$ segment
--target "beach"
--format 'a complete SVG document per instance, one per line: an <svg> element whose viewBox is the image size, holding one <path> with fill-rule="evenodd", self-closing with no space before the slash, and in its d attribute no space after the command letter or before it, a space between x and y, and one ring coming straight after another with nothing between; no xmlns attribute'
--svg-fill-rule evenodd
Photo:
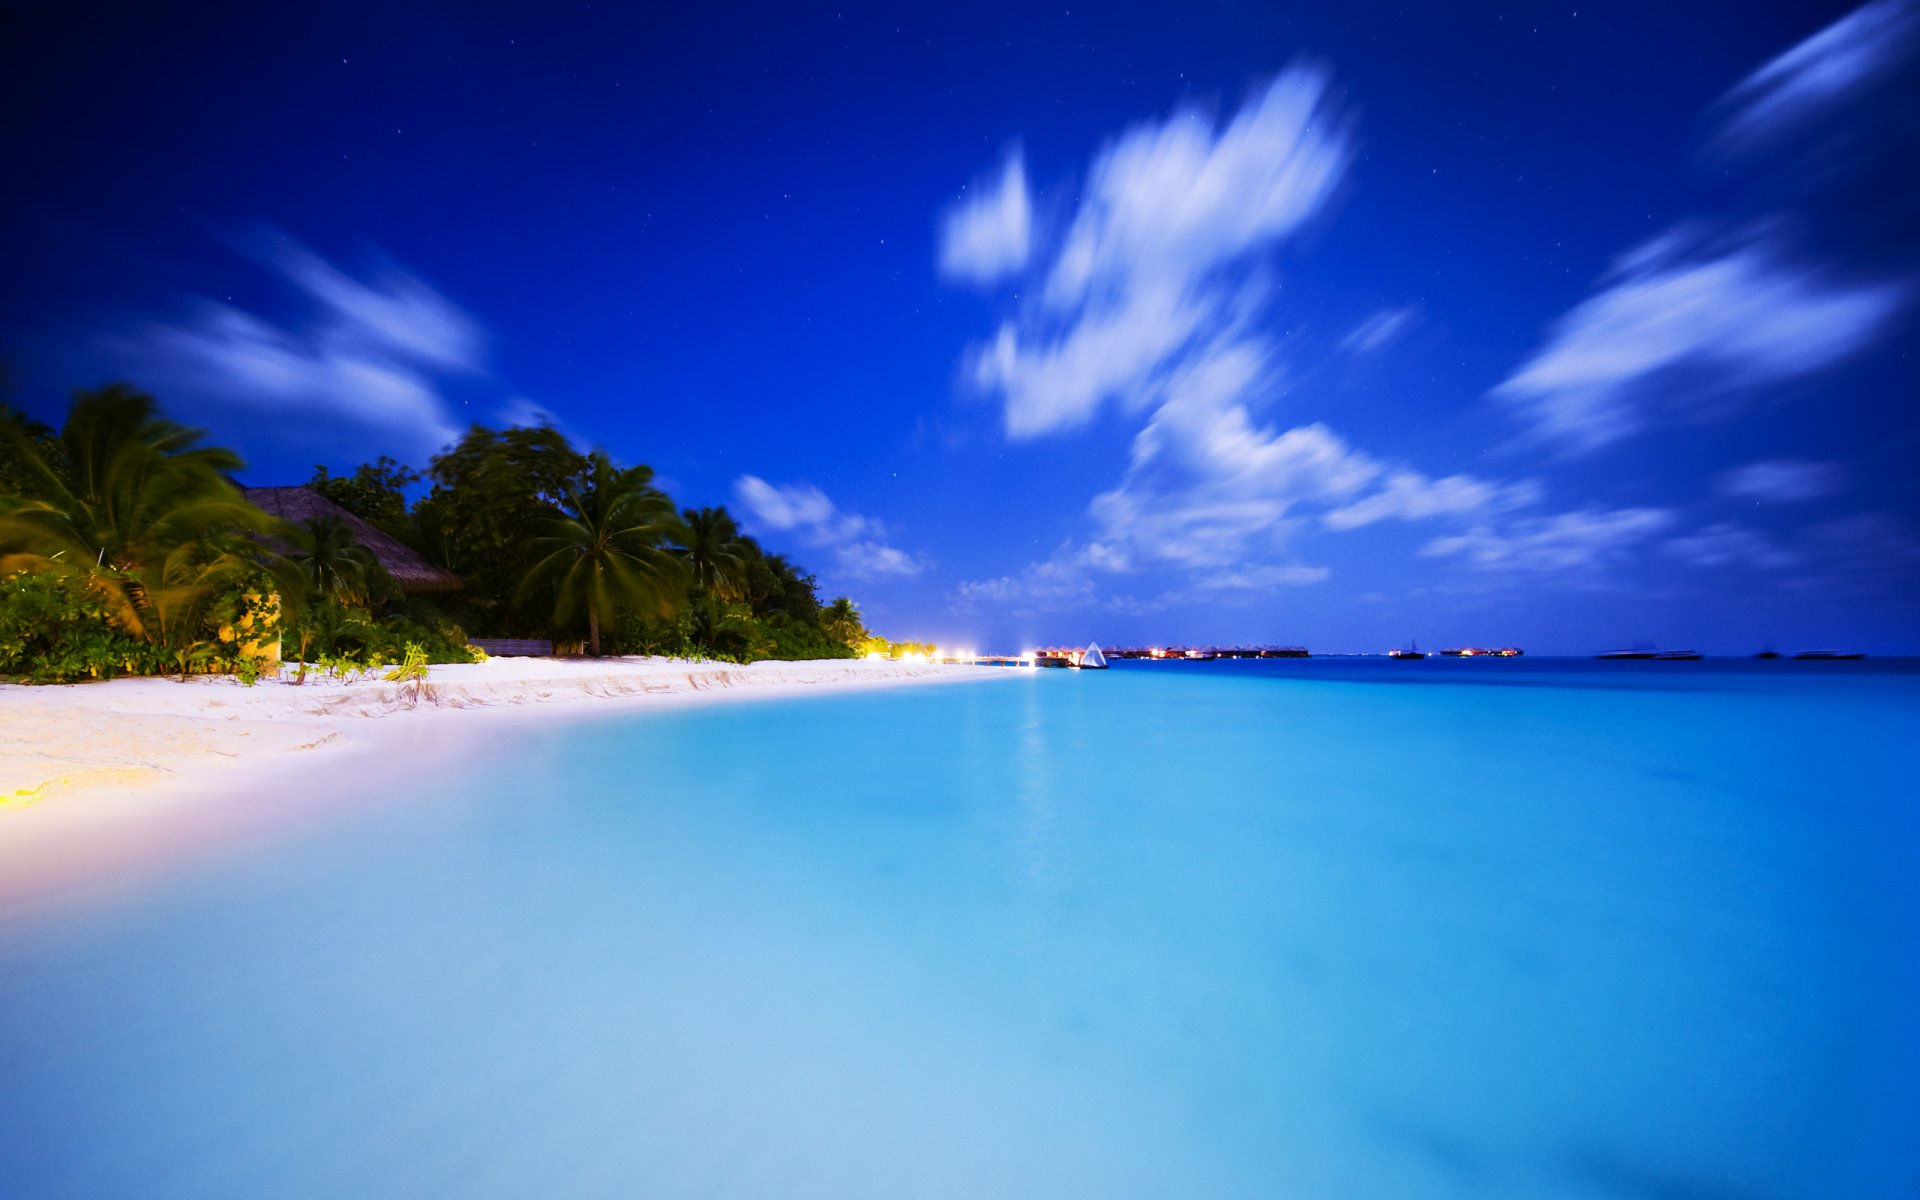
<svg viewBox="0 0 1920 1200"><path fill-rule="evenodd" d="M662 706L748 691L762 696L979 676L979 672L939 664L881 661L764 662L747 665L652 658L567 659L495 658L483 663L433 666L423 684L385 682L377 673L348 683L312 672L304 684L293 684L290 674L248 687L232 677L144 678L65 686L0 685L0 808L16 807L75 793L146 786L210 784L217 773L234 764L258 765L279 755L347 746L377 736L372 717L419 721L457 710L563 706L569 711L598 700Z"/></svg>
<svg viewBox="0 0 1920 1200"><path fill-rule="evenodd" d="M310 672L305 684L292 683L292 671L249 687L232 677L132 678L65 686L0 686L0 895L30 893L73 876L166 855L168 844L206 834L213 809L225 825L290 819L323 776L338 775L349 787L409 773L437 755L457 760L506 724L670 710L691 705L988 678L1000 673L959 666L887 660L764 661L750 665L636 657L594 659L494 658L482 663L432 666L423 684L386 682L377 673L349 682ZM260 794L274 796L277 804L246 803Z"/></svg>

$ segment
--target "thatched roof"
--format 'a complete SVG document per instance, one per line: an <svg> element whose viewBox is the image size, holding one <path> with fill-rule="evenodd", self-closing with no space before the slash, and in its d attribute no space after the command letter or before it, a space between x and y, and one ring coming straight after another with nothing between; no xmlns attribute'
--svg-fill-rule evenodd
<svg viewBox="0 0 1920 1200"><path fill-rule="evenodd" d="M416 551L362 518L307 487L242 488L242 494L248 502L270 515L295 524L302 524L319 517L334 517L346 524L360 544L370 551L403 591L409 593L447 591L462 586L458 576L431 563Z"/></svg>

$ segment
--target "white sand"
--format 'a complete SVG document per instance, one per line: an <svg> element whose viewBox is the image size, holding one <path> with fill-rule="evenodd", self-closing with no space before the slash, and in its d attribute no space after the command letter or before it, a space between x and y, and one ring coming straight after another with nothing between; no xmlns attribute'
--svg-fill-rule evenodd
<svg viewBox="0 0 1920 1200"><path fill-rule="evenodd" d="M748 666L639 658L580 660L496 658L481 664L434 666L424 685L386 683L376 676L348 684L311 673L303 686L284 678L246 687L232 677L146 678L67 686L0 686L0 811L80 791L182 781L205 782L226 764L346 744L374 733L373 717L415 722L452 709L563 705L575 712L583 702L616 700L630 707L680 703L719 690L751 689L762 695L981 676L990 672L948 665L868 661L762 662Z"/></svg>
<svg viewBox="0 0 1920 1200"><path fill-rule="evenodd" d="M0 919L21 906L127 885L145 873L237 838L295 829L329 811L402 793L412 773L455 763L511 724L830 691L1005 677L1004 672L964 666L868 661L764 662L748 666L639 658L584 660L495 658L483 664L434 666L424 686L365 679L348 684L310 674L305 685L266 679L250 689L231 677L151 678L65 686L0 686Z"/></svg>

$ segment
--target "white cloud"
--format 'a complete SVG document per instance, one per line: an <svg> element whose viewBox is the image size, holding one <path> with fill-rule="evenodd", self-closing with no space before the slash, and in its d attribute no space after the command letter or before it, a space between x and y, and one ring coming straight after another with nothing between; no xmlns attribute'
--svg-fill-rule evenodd
<svg viewBox="0 0 1920 1200"><path fill-rule="evenodd" d="M1606 287L1556 322L1544 347L1494 390L1493 397L1527 425L1534 437L1576 453L1593 451L1633 434L1686 404L1690 393L1726 394L1820 371L1859 351L1877 336L1905 297L1900 285L1838 281L1786 256L1772 231L1760 228L1721 248L1702 248L1687 230L1673 230L1628 252L1604 281Z"/></svg>
<svg viewBox="0 0 1920 1200"><path fill-rule="evenodd" d="M1096 497L1090 507L1104 543L1129 549L1136 558L1215 569L1278 550L1300 523L1301 513L1320 513L1323 527L1340 532L1387 519L1419 520L1442 515L1503 511L1533 502L1539 489L1533 483L1497 484L1460 474L1436 481L1409 469L1391 470L1320 422L1284 430L1259 423L1243 401L1265 371L1262 352L1246 342L1216 346L1169 385L1167 400L1135 439L1130 467L1117 487Z"/></svg>
<svg viewBox="0 0 1920 1200"><path fill-rule="evenodd" d="M1441 515L1508 510L1537 502L1541 488L1531 480L1513 484L1498 484L1459 474L1433 480L1415 471L1393 471L1379 490L1360 500L1325 514L1323 521L1330 530L1348 530L1389 518L1419 520Z"/></svg>
<svg viewBox="0 0 1920 1200"><path fill-rule="evenodd" d="M1082 199L1061 245L1034 267L1045 278L1043 299L1028 298L991 341L970 351L973 381L1003 402L1008 436L1023 439L1074 429L1092 418L1104 402L1133 414L1153 405L1173 374L1205 347L1195 344L1203 329L1211 341L1252 317L1270 289L1254 276L1258 257L1319 211L1345 171L1351 152L1328 103L1328 80L1321 70L1295 67L1252 98L1223 128L1195 109L1128 131L1094 158Z"/></svg>
<svg viewBox="0 0 1920 1200"><path fill-rule="evenodd" d="M1299 564L1272 564L1250 566L1216 575L1204 576L1195 582L1204 589L1219 591L1243 591L1264 592L1284 587L1305 586L1325 581L1331 573L1328 567Z"/></svg>
<svg viewBox="0 0 1920 1200"><path fill-rule="evenodd" d="M984 388L1004 396L1006 431L1011 438L1024 439L1079 427L1092 418L1103 401L1114 400L1126 411L1137 411L1157 396L1159 370L1211 315L1208 299L1166 286L1140 288L1115 306L1088 316L1061 338L1030 345L1015 322L1004 323L993 342L975 351L975 380Z"/></svg>
<svg viewBox="0 0 1920 1200"><path fill-rule="evenodd" d="M804 544L830 552L836 572L848 578L908 577L919 574L926 566L921 560L884 542L884 527L870 518L841 510L818 488L810 484L774 485L754 475L742 475L734 483L734 496L754 527L793 535Z"/></svg>
<svg viewBox="0 0 1920 1200"><path fill-rule="evenodd" d="M1031 204L1022 158L1016 151L1008 156L997 181L982 180L975 185L973 195L950 208L942 219L940 242L940 270L946 277L984 285L1018 272L1027 264L1032 234Z"/></svg>
<svg viewBox="0 0 1920 1200"><path fill-rule="evenodd" d="M1019 573L981 580L964 581L956 587L956 598L962 608L981 606L1010 611L1033 612L1051 612L1091 608L1096 604L1097 586L1089 570L1090 563L1086 552L1064 548L1052 558L1030 564Z"/></svg>
<svg viewBox="0 0 1920 1200"><path fill-rule="evenodd" d="M1733 523L1722 522L1707 527L1697 533L1670 539L1661 547L1667 554L1691 566L1713 569L1733 566L1769 570L1779 570L1794 567L1803 562L1802 555L1778 545L1753 529Z"/></svg>
<svg viewBox="0 0 1920 1200"><path fill-rule="evenodd" d="M1712 142L1721 152L1742 153L1759 149L1785 134L1829 115L1855 98L1862 89L1898 74L1920 40L1920 16L1912 0L1875 0L1827 27L1759 68L1727 93L1718 104L1724 119Z"/></svg>
<svg viewBox="0 0 1920 1200"><path fill-rule="evenodd" d="M1478 527L1461 534L1435 538L1422 548L1422 555L1439 558L1453 558L1480 569L1503 572L1545 574L1587 572L1619 560L1627 551L1670 526L1674 515L1667 510L1644 508L1608 510L1590 509L1516 521L1504 528Z"/></svg>
<svg viewBox="0 0 1920 1200"><path fill-rule="evenodd" d="M330 311L332 320L320 335L334 345L357 347L368 353L384 353L463 374L478 370L484 354L484 337L477 323L419 278L398 267L388 267L371 284L355 280L290 238L269 238L262 247L261 258Z"/></svg>
<svg viewBox="0 0 1920 1200"><path fill-rule="evenodd" d="M1789 503L1814 499L1837 492L1844 484L1845 473L1837 463L1785 459L1756 461L1721 475L1719 486L1722 493L1731 497L1769 503Z"/></svg>
<svg viewBox="0 0 1920 1200"><path fill-rule="evenodd" d="M1011 307L993 339L969 351L972 382L1001 402L1007 437L1023 440L1069 432L1105 414L1141 420L1122 479L1090 501L1094 546L1110 557L1105 565L1072 550L1011 577L969 583L962 596L1025 596L1028 603L1086 604L1100 591L1090 571L1191 571L1194 580L1264 580L1268 586L1319 580L1325 569L1288 563L1287 541L1297 528L1324 515L1324 528L1344 530L1384 520L1503 510L1532 500L1533 486L1490 483L1459 474L1437 481L1362 453L1321 423L1288 425L1265 418L1283 379L1269 307L1275 297L1273 252L1328 204L1353 155L1324 71L1296 66L1259 91L1222 124L1191 108L1124 132L1093 158L1080 204L1058 245L1037 247L1030 273L1038 287ZM1380 312L1347 340L1356 352L1382 347L1417 317L1412 308Z"/></svg>
<svg viewBox="0 0 1920 1200"><path fill-rule="evenodd" d="M440 390L446 377L484 375L484 336L478 324L418 277L392 266L371 281L356 280L289 238L268 237L254 249L257 257L319 306L319 317L306 325L279 325L226 303L202 301L183 322L146 324L114 349L140 364L142 373L180 389L263 410L278 418L342 422L359 434L370 434L405 452L435 451L458 435L461 423Z"/></svg>
<svg viewBox="0 0 1920 1200"><path fill-rule="evenodd" d="M1418 317L1418 310L1411 306L1379 310L1369 316L1342 338L1340 348L1353 354L1369 354L1385 348L1409 329Z"/></svg>
<svg viewBox="0 0 1920 1200"><path fill-rule="evenodd" d="M963 582L956 588L956 599L963 609L983 605L1006 611L1048 612L1105 610L1133 615L1155 614L1189 600L1193 589L1231 596L1320 583L1330 576L1328 568L1294 563L1251 564L1197 576L1190 587L1144 599L1125 593L1104 593L1102 574L1124 575L1134 570L1130 561L1112 547L1096 542L1080 546L1062 545L1050 559L1031 563L1016 574Z"/></svg>
<svg viewBox="0 0 1920 1200"><path fill-rule="evenodd" d="M1212 119L1197 110L1181 110L1162 124L1137 126L1104 151L1093 166L1085 196L1048 278L1047 294L1056 304L1078 305L1090 291L1123 290L1142 281L1192 279L1288 234L1317 212L1347 168L1351 150L1328 105L1329 79L1321 69L1298 66L1283 73L1216 134Z"/></svg>

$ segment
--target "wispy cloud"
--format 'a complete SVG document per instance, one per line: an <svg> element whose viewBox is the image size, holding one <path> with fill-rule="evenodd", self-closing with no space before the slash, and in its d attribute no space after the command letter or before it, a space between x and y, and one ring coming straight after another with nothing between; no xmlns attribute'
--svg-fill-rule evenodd
<svg viewBox="0 0 1920 1200"><path fill-rule="evenodd" d="M1728 92L1717 105L1722 119L1710 145L1721 153L1746 153L1771 144L1779 138L1829 116L1857 99L1860 92L1898 74L1920 46L1920 11L1911 0L1874 0L1763 65Z"/></svg>
<svg viewBox="0 0 1920 1200"><path fill-rule="evenodd" d="M805 545L830 552L836 572L855 580L919 575L925 563L886 542L883 525L871 518L839 509L820 488L803 482L779 486L753 475L742 475L734 482L734 497L746 514L750 528L790 534Z"/></svg>
<svg viewBox="0 0 1920 1200"><path fill-rule="evenodd" d="M1920 538L1907 518L1889 511L1869 511L1792 530L1767 533L1736 522L1716 522L1694 533L1672 537L1659 546L1666 555L1696 569L1720 572L1751 572L1769 575L1769 585L1807 589L1829 596L1886 590L1911 594L1920 581Z"/></svg>
<svg viewBox="0 0 1920 1200"><path fill-rule="evenodd" d="M1756 461L1723 474L1719 481L1719 489L1724 495L1766 503L1790 503L1815 499L1837 492L1844 484L1845 472L1837 463L1782 459Z"/></svg>
<svg viewBox="0 0 1920 1200"><path fill-rule="evenodd" d="M1319 69L1295 67L1258 93L1222 127L1198 109L1183 109L1161 123L1136 126L1095 156L1083 194L1060 245L1034 263L1037 285L989 343L973 350L974 379L1003 402L1007 434L1019 440L1070 430L1089 419L1109 399L1124 411L1140 411L1154 402L1172 374L1208 350L1195 339L1256 308L1269 289L1250 274L1259 256L1319 211L1345 172L1351 150L1330 101L1328 77Z"/></svg>
<svg viewBox="0 0 1920 1200"><path fill-rule="evenodd" d="M1369 354L1383 349L1401 337L1418 319L1418 310L1412 306L1383 309L1370 315L1341 339L1340 348L1352 354Z"/></svg>
<svg viewBox="0 0 1920 1200"><path fill-rule="evenodd" d="M1654 508L1588 509L1516 520L1502 527L1480 526L1463 533L1434 539L1421 548L1423 556L1454 559L1481 570L1533 575L1562 574L1577 579L1622 560L1629 552L1674 524L1674 513Z"/></svg>
<svg viewBox="0 0 1920 1200"><path fill-rule="evenodd" d="M1317 67L1294 67L1260 90L1222 123L1194 108L1127 130L1095 155L1077 208L1057 244L1038 248L1027 274L1030 285L990 340L970 350L971 379L1002 404L1005 431L1015 441L1064 434L1107 414L1140 422L1123 476L1088 505L1094 528L1086 542L1011 578L976 582L962 595L1022 595L1031 603L1089 603L1097 575L1166 568L1188 571L1195 586L1227 578L1278 585L1322 580L1326 569L1294 563L1287 541L1302 526L1342 531L1384 520L1495 512L1532 500L1535 489L1454 475L1440 480L1368 455L1319 422L1289 427L1263 418L1285 377L1272 327L1276 252L1323 209L1341 185L1352 156L1346 119L1333 101L1330 77ZM1413 308L1385 310L1348 335L1348 349L1360 352L1382 348L1417 317Z"/></svg>
<svg viewBox="0 0 1920 1200"><path fill-rule="evenodd" d="M972 185L971 194L948 209L941 222L940 269L947 278L987 285L1021 270L1027 264L1032 236L1032 208L1022 156L1017 150L1009 154L997 179L983 179Z"/></svg>
<svg viewBox="0 0 1920 1200"><path fill-rule="evenodd" d="M1402 470L1390 473L1377 489L1363 499L1326 513L1322 520L1329 529L1346 530L1388 519L1421 520L1437 516L1485 512L1496 513L1529 506L1541 499L1541 488L1536 482L1496 483L1461 474L1434 479L1413 471Z"/></svg>
<svg viewBox="0 0 1920 1200"><path fill-rule="evenodd" d="M1555 322L1545 345L1492 393L1525 426L1535 438L1573 453L1592 452L1687 410L1695 396L1724 397L1825 369L1863 349L1881 333L1905 299L1905 287L1884 281L1863 282L1834 277L1788 255L1777 227L1759 226L1728 239L1705 239L1696 229L1676 228L1623 255L1595 295Z"/></svg>
<svg viewBox="0 0 1920 1200"><path fill-rule="evenodd" d="M392 263L358 279L284 235L265 235L247 244L249 251L314 307L305 321L278 323L225 303L201 299L183 320L148 323L115 340L110 350L140 363L143 377L157 378L163 386L261 410L276 418L342 423L352 431L406 452L431 451L457 436L461 424L442 391L448 379L485 375L485 336L478 323L417 276Z"/></svg>
<svg viewBox="0 0 1920 1200"><path fill-rule="evenodd" d="M1264 361L1260 352L1245 344L1221 347L1170 384L1167 399L1135 440L1130 465L1118 486L1096 497L1090 508L1104 543L1125 549L1134 560L1214 569L1280 552L1306 518L1316 518L1321 528L1339 532L1390 519L1421 520L1438 516L1501 512L1534 502L1539 492L1534 483L1502 484L1459 474L1436 480L1408 468L1391 468L1320 422L1286 429L1259 422L1243 399L1256 390Z"/></svg>
<svg viewBox="0 0 1920 1200"><path fill-rule="evenodd" d="M1720 522L1694 533L1669 539L1660 547L1668 555L1690 566L1710 569L1741 567L1772 571L1795 567L1803 561L1802 556L1750 527L1730 522Z"/></svg>
<svg viewBox="0 0 1920 1200"><path fill-rule="evenodd" d="M1052 558L1029 564L1017 573L979 580L963 581L956 588L955 598L961 608L983 607L1014 612L1060 612L1090 609L1098 604L1098 589L1092 570L1095 564L1087 550L1064 546Z"/></svg>

